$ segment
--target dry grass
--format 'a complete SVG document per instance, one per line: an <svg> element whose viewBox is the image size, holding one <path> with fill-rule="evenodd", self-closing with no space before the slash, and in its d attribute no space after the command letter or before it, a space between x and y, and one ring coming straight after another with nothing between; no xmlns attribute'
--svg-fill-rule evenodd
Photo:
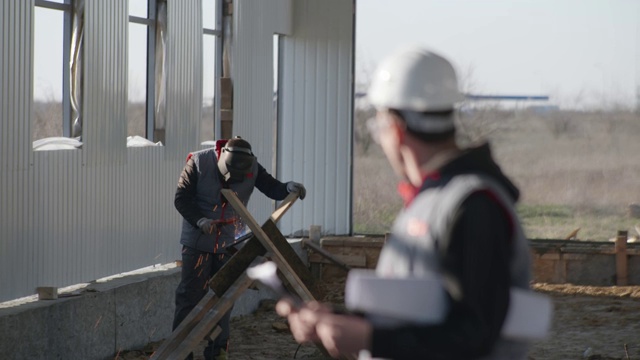
<svg viewBox="0 0 640 360"><path fill-rule="evenodd" d="M634 225L640 224L640 219L628 218L627 211L629 203L640 203L640 115L629 111L603 112L573 112L559 111L546 114L538 114L528 111L499 111L489 108L477 108L460 116L459 123L462 129L460 142L467 144L487 139L491 142L495 157L505 171L521 189L522 197L519 209L529 238L562 238L576 228L580 228L579 239L605 240L615 235L618 230L627 230L635 236ZM379 147L371 144L363 122L374 113L370 110L358 108L355 117L354 202L354 231L358 233L381 234L389 231L390 225L402 204L395 191L396 179ZM34 102L32 140L53 136L62 136L62 108L59 102ZM128 135L144 135L145 104L130 104L128 108ZM201 140L213 139L212 116L211 109L204 108L203 112Z"/></svg>
<svg viewBox="0 0 640 360"><path fill-rule="evenodd" d="M34 101L32 131L32 141L48 137L63 136L63 126L62 103L53 101L49 102ZM136 135L145 137L146 131L146 103L128 103L127 112L127 119L123 119L127 124L127 135L130 136ZM214 140L214 115L212 106L205 106L202 110L200 141Z"/></svg>
<svg viewBox="0 0 640 360"><path fill-rule="evenodd" d="M490 140L495 157L503 169L521 189L522 196L519 208L529 238L562 238L580 226L579 239L605 240L615 235L618 230L628 230L635 235L634 224L640 224L640 220L627 217L628 204L640 202L640 115L626 111L590 113L560 111L542 115L527 111L502 111L482 109L461 115L459 122L463 131L460 135L460 143L476 142L486 139ZM379 148L375 145L368 152L356 151L354 162L354 220L356 233L380 233L388 231L395 212L401 207L395 191L395 179Z"/></svg>

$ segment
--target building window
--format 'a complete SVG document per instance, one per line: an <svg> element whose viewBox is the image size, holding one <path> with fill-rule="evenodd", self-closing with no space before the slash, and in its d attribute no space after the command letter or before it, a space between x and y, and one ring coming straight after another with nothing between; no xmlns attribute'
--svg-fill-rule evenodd
<svg viewBox="0 0 640 360"><path fill-rule="evenodd" d="M164 120L165 89L164 60L165 53L164 46L164 39L166 28L166 0L129 0L128 89L128 136L139 136L150 140L163 142L165 125Z"/></svg>
<svg viewBox="0 0 640 360"><path fill-rule="evenodd" d="M220 48L221 46L221 35L220 1L218 0L202 0L203 46L202 92L203 99L200 132L200 142L213 141L220 138L220 133L219 126L216 126L220 107L220 99L215 95L219 93L219 81L221 74L221 62L216 55L221 54Z"/></svg>
<svg viewBox="0 0 640 360"><path fill-rule="evenodd" d="M73 7L70 0L47 1L43 0L36 0L34 12L33 97L34 96L32 141L53 137L71 137L71 132L70 69L70 62Z"/></svg>

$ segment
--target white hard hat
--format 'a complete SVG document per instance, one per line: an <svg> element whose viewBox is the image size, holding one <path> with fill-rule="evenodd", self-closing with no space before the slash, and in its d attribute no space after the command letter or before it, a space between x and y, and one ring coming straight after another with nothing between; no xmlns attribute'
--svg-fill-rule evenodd
<svg viewBox="0 0 640 360"><path fill-rule="evenodd" d="M462 95L459 91L455 70L448 60L430 51L417 47L410 47L393 54L382 61L377 68L368 92L368 97L372 105L378 108L382 108L413 111L418 112L434 112L445 111L453 109L455 103L463 99Z"/></svg>

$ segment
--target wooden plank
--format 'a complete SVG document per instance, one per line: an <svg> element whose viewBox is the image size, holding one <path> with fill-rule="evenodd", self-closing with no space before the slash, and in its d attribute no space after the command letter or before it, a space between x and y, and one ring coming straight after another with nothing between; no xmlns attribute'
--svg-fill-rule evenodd
<svg viewBox="0 0 640 360"><path fill-rule="evenodd" d="M332 246L347 247L371 247L380 248L384 246L385 240L383 237L365 237L361 238L345 237L325 237L320 240L320 244L324 247Z"/></svg>
<svg viewBox="0 0 640 360"><path fill-rule="evenodd" d="M216 338L221 334L222 330L220 326L218 324L212 332L205 337L205 340L213 341Z"/></svg>
<svg viewBox="0 0 640 360"><path fill-rule="evenodd" d="M618 231L617 237L615 242L616 272L616 286L624 286L628 285L628 269L627 246L627 241L628 235L627 231Z"/></svg>
<svg viewBox="0 0 640 360"><path fill-rule="evenodd" d="M221 121L224 122L232 122L233 120L233 110L224 109L222 110L221 111Z"/></svg>
<svg viewBox="0 0 640 360"><path fill-rule="evenodd" d="M246 277L246 269L255 261L256 257L265 255L268 251L254 234L238 252L230 258L227 262L214 276L209 283L209 287L213 290L206 295L154 354L151 359L166 359L181 358L174 356L176 352L185 355L192 351L199 341L210 336L215 338L217 334L215 329L211 332L213 326L217 325L216 317L220 315L218 310L211 311L219 302L215 294L225 294L221 297L227 296L229 292L235 292L232 287L237 283L237 279ZM275 245L281 254L285 254L293 262L302 269L303 278L315 287L315 281L308 271L304 272L306 267L277 228L276 223L298 197L295 195L286 199L267 222L263 226L264 232L275 239ZM321 344L316 344L323 354L329 356ZM230 306L234 301L225 301ZM239 296L246 288L237 292ZM350 355L347 359L354 359ZM251 285L251 281L247 287Z"/></svg>
<svg viewBox="0 0 640 360"><path fill-rule="evenodd" d="M340 267L348 272L351 269L349 265L344 262L340 257L329 252L310 240L305 239L302 244L310 248L323 258L334 264ZM363 254L360 258L364 258L363 264L359 266L363 267L366 266L366 258Z"/></svg>
<svg viewBox="0 0 640 360"><path fill-rule="evenodd" d="M310 225L309 230L309 240L316 244L320 244L320 240L322 236L322 230L320 225ZM312 274L316 279L322 279L322 264L315 262L310 262L309 267Z"/></svg>
<svg viewBox="0 0 640 360"><path fill-rule="evenodd" d="M277 227L277 225L270 220L267 220L263 226L264 231L268 236L272 243L283 255L290 267L294 269L297 276L311 293L312 297L308 299L301 296L303 300L309 301L318 299L322 297L322 295L317 285L317 280L313 276L308 268L288 242ZM291 278L286 276L285 272L283 271L285 278L291 287L295 285L291 283Z"/></svg>
<svg viewBox="0 0 640 360"><path fill-rule="evenodd" d="M299 195L297 192L292 192L281 202L279 206L272 214L270 218L276 224L286 212L290 209L294 202L298 199Z"/></svg>
<svg viewBox="0 0 640 360"><path fill-rule="evenodd" d="M158 356L165 356L173 351L179 344L185 340L196 325L213 306L218 299L213 294L224 294L233 284L235 280L242 275L255 259L256 257L266 255L266 250L255 236L252 236L240 250L233 256L229 260L213 277L209 283L209 287L214 291L208 293L189 314L183 321L162 344L155 353ZM279 216L275 216L276 222L291 206L287 206L285 209L278 212ZM282 204L288 204L295 200L288 197Z"/></svg>
<svg viewBox="0 0 640 360"><path fill-rule="evenodd" d="M561 254L559 253L547 253L543 254L537 255L538 258L542 260L560 260L561 258Z"/></svg>
<svg viewBox="0 0 640 360"><path fill-rule="evenodd" d="M185 358L198 344L202 340L209 336L217 336L214 328L228 311L230 311L233 304L240 296L253 282L244 272L225 293L220 298L206 314L201 321L198 322L190 333L188 337L183 340L172 352L165 357L158 357L157 360L181 359ZM211 333L213 328L215 333Z"/></svg>
<svg viewBox="0 0 640 360"><path fill-rule="evenodd" d="M352 266L353 267L357 267L366 268L366 255L333 255L333 259L330 259L318 253L314 253L309 256L309 262L312 263L331 264L336 265L342 268L346 271L350 270ZM336 261L341 263L339 265Z"/></svg>
<svg viewBox="0 0 640 360"><path fill-rule="evenodd" d="M297 294L305 301L315 300L313 293L309 290L304 281L300 278L299 273L303 273L306 268L303 263L303 267L296 266L296 270L289 262L295 262L296 259L301 262L299 258L291 248L270 218L264 226L270 227L271 231L269 235L258 224L243 204L231 189L221 189L222 193L240 216L249 227L264 247L273 254L273 259ZM282 253L288 248L293 252L293 256L286 256ZM282 244L280 236L286 245ZM278 244L273 242L277 239ZM312 278L309 272L309 278Z"/></svg>
<svg viewBox="0 0 640 360"><path fill-rule="evenodd" d="M232 137L233 131L233 110L222 110L220 111L221 117L221 137L224 139L229 139Z"/></svg>
<svg viewBox="0 0 640 360"><path fill-rule="evenodd" d="M238 252L232 256L229 260L213 277L209 282L209 286L215 293L220 294L224 293L230 287L234 280L242 274L249 267L256 257L265 255L267 251L254 234ZM270 219L263 225L263 229L266 225L270 230L275 224L290 207L297 198L297 195L290 194L272 214Z"/></svg>
<svg viewBox="0 0 640 360"><path fill-rule="evenodd" d="M198 303L194 308L172 333L161 345L154 353L151 357L151 359L168 359L170 354L188 337L193 328L215 304L218 299L213 292L209 291Z"/></svg>
<svg viewBox="0 0 640 360"><path fill-rule="evenodd" d="M38 296L38 300L53 300L58 299L58 288L56 287L37 287L36 289Z"/></svg>
<svg viewBox="0 0 640 360"><path fill-rule="evenodd" d="M233 90L231 78L226 77L222 77L219 79L220 83L220 88L221 110L229 110L233 109Z"/></svg>
<svg viewBox="0 0 640 360"><path fill-rule="evenodd" d="M230 258L227 262L211 279L208 286L217 294L221 294L225 293L237 278L242 275L255 259L256 257L265 255L267 251L256 237L252 236L246 243L237 253Z"/></svg>

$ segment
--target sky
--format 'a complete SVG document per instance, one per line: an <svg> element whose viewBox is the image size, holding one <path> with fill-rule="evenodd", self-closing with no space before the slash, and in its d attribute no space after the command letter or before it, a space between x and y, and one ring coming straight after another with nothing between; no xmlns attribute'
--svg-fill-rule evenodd
<svg viewBox="0 0 640 360"><path fill-rule="evenodd" d="M454 64L463 87L471 93L510 95L549 95L552 103L564 107L592 107L621 105L635 106L636 90L640 85L640 28L640 0L494 0L490 1L464 0L359 0L357 4L356 41L356 76L358 84L366 83L377 63L388 53L401 46L418 44L444 55Z"/></svg>
<svg viewBox="0 0 640 360"><path fill-rule="evenodd" d="M595 108L619 106L635 107L637 90L640 86L640 1L632 0L357 0L356 23L356 81L363 90L376 65L386 54L403 45L422 45L447 57L456 68L464 91L476 94L522 95L547 95L551 97L550 103L566 108ZM56 99L60 97L62 56L59 46L62 38L61 15L59 11L36 8L35 61L35 99ZM132 25L130 31L132 46L129 58L130 94L132 98L144 98L144 45L134 44L145 41L144 26ZM144 16L146 0L129 0L132 15ZM203 25L213 28L213 0L203 0L203 8L212 15L203 19ZM205 60L213 58L214 39L205 40ZM212 85L205 85L205 94L212 94Z"/></svg>

